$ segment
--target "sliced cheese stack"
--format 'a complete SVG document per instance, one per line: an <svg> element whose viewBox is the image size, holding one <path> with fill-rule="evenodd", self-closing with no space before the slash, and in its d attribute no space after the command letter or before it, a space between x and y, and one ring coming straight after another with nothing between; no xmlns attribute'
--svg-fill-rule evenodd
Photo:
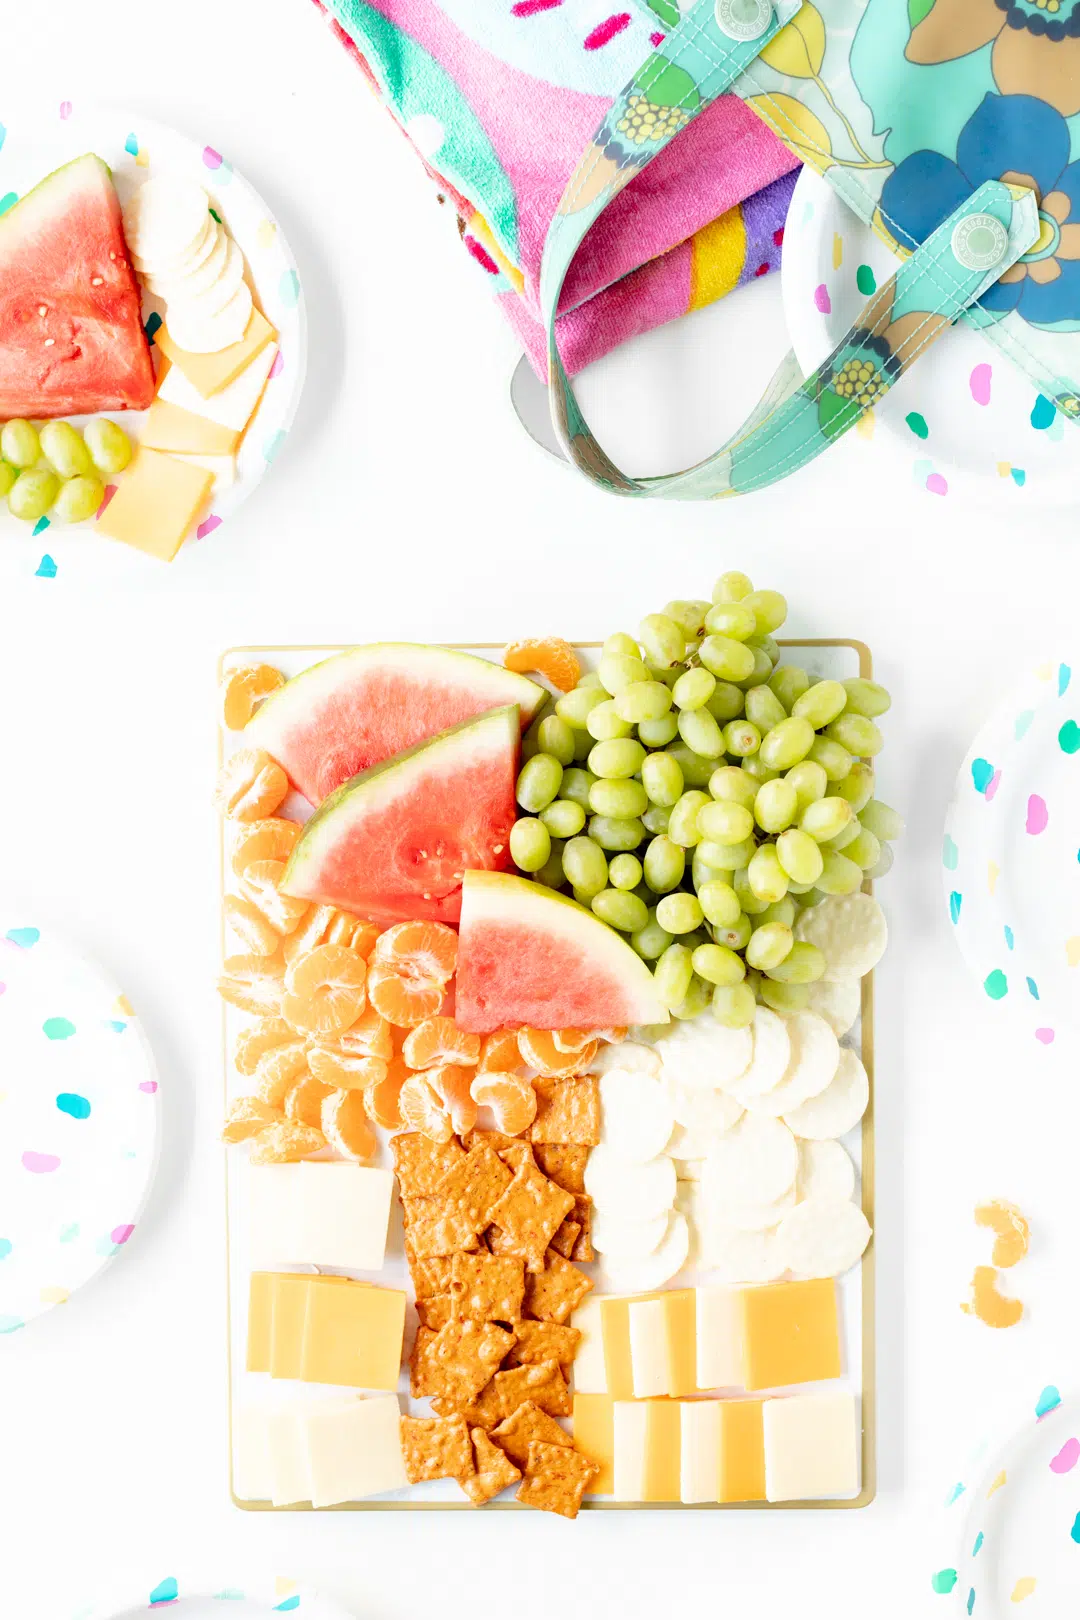
<svg viewBox="0 0 1080 1620"><path fill-rule="evenodd" d="M250 1282L246 1371L270 1373L271 1378L344 1385L360 1389L395 1391L401 1366L406 1294L337 1276L253 1271Z"/></svg>
<svg viewBox="0 0 1080 1620"><path fill-rule="evenodd" d="M297 1406L264 1401L239 1406L234 1414L233 1475L234 1499L241 1503L269 1501L276 1507L310 1504L317 1508L331 1507L407 1486L400 1442L400 1410L396 1394L365 1398L338 1398Z"/></svg>
<svg viewBox="0 0 1080 1620"><path fill-rule="evenodd" d="M247 1251L255 1267L300 1264L367 1272L379 1271L384 1263L393 1184L391 1171L343 1162L318 1160L289 1165L245 1166L244 1180Z"/></svg>

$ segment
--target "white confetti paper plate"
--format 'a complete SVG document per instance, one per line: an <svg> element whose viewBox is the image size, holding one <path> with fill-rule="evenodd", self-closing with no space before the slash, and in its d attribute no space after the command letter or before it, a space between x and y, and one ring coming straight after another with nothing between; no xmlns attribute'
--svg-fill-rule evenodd
<svg viewBox="0 0 1080 1620"><path fill-rule="evenodd" d="M1080 651L1074 656L1048 660L1026 676L1013 695L982 728L963 761L942 841L945 899L956 938L988 1002L1008 1009L1047 1048L1063 1033L1080 1033Z"/></svg>
<svg viewBox="0 0 1080 1620"><path fill-rule="evenodd" d="M148 1582L141 1591L130 1589L126 1596L93 1602L76 1610L69 1620L135 1620L160 1609L185 1620L268 1620L276 1614L295 1615L301 1620L352 1620L346 1611L311 1588L284 1577L267 1577L237 1585L188 1584L185 1580L169 1575L152 1584Z"/></svg>
<svg viewBox="0 0 1080 1620"><path fill-rule="evenodd" d="M156 1069L150 1048L127 1000L113 982L32 918L0 903L0 1333L12 1333L83 1286L125 1248L138 1222L157 1163L160 1107Z"/></svg>
<svg viewBox="0 0 1080 1620"><path fill-rule="evenodd" d="M307 345L304 299L296 263L278 222L253 187L234 169L227 153L138 114L79 100L13 100L5 95L0 128L0 216L51 171L80 155L93 151L109 165L122 206L146 178L166 172L184 175L204 187L213 208L243 252L256 301L278 333L278 352L267 384L237 453L235 483L217 490L188 543L212 534L246 499L280 451L297 408L306 369ZM0 532L5 540L30 533L28 526L8 514L5 502L0 502ZM143 314L151 340L165 306L144 290ZM116 544L93 535L92 523L54 530L54 534L77 536L80 544ZM145 413L118 412L114 418L136 438ZM57 562L47 551L42 568L34 551L35 571L49 578L56 574ZM49 519L41 519L32 532L48 546Z"/></svg>
<svg viewBox="0 0 1080 1620"><path fill-rule="evenodd" d="M1080 428L1068 422L999 351L963 320L939 338L853 432L872 439L875 451L890 454L900 474L935 496L1006 500L1023 512L1036 505L1075 503L1080 497ZM787 326L799 362L808 374L820 364L847 332L872 293L895 273L898 261L877 235L854 214L820 175L805 166L793 194L784 238L782 285Z"/></svg>

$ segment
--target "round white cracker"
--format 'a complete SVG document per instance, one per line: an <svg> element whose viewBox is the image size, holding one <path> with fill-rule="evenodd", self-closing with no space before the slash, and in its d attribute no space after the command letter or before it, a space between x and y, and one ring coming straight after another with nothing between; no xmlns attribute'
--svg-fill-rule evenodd
<svg viewBox="0 0 1080 1620"><path fill-rule="evenodd" d="M782 1081L769 1091L759 1096L746 1097L747 1110L777 1116L784 1115L810 1098L819 1095L827 1087L836 1071L839 1059L839 1046L836 1036L826 1021L814 1013L804 1011L788 1016L787 1025L791 1048L791 1059Z"/></svg>
<svg viewBox="0 0 1080 1620"><path fill-rule="evenodd" d="M668 1080L667 1087L676 1124L691 1132L719 1135L732 1128L743 1115L743 1106L723 1091L690 1091Z"/></svg>
<svg viewBox="0 0 1080 1620"><path fill-rule="evenodd" d="M186 279L180 281L166 301L170 310L180 303L202 318L208 318L221 310L236 293L244 278L245 264L243 254L235 242L229 239L224 261L216 277L207 283L203 289L196 292Z"/></svg>
<svg viewBox="0 0 1080 1620"><path fill-rule="evenodd" d="M708 1011L700 1017L680 1024L660 1045L665 1075L685 1089L709 1091L727 1086L746 1071L753 1055L753 1035L750 1029L731 1029L719 1023Z"/></svg>
<svg viewBox="0 0 1080 1620"><path fill-rule="evenodd" d="M700 1183L705 1160L703 1158L688 1159L672 1158L676 1169L677 1181L681 1184L686 1183L696 1185Z"/></svg>
<svg viewBox="0 0 1080 1620"><path fill-rule="evenodd" d="M799 1201L826 1198L850 1199L854 1194L856 1178L855 1167L847 1151L838 1141L831 1139L818 1140L804 1139L799 1142L799 1167L796 1184Z"/></svg>
<svg viewBox="0 0 1080 1620"><path fill-rule="evenodd" d="M858 979L843 979L831 980L821 979L809 986L808 1009L816 1013L828 1023L838 1038L849 1032L859 1016L861 1008L861 987Z"/></svg>
<svg viewBox="0 0 1080 1620"><path fill-rule="evenodd" d="M690 1236L688 1222L683 1214L671 1211L665 1236L655 1251L639 1259L604 1262L605 1276L613 1291L629 1293L649 1292L660 1288L674 1277L686 1264L690 1247Z"/></svg>
<svg viewBox="0 0 1080 1620"><path fill-rule="evenodd" d="M150 290L164 298L179 290L196 294L216 281L226 260L229 240L221 224L209 215L208 226L194 248L174 269L146 272L144 278Z"/></svg>
<svg viewBox="0 0 1080 1620"><path fill-rule="evenodd" d="M797 1137L821 1140L842 1137L860 1121L869 1103L869 1083L866 1071L860 1059L850 1048L841 1048L839 1062L834 1076L828 1087L816 1097L810 1099L784 1116L785 1121Z"/></svg>
<svg viewBox="0 0 1080 1620"><path fill-rule="evenodd" d="M755 1010L753 1025L753 1058L743 1074L725 1087L729 1094L745 1106L749 1098L762 1095L780 1083L787 1069L791 1056L791 1044L785 1019L766 1007L759 1005Z"/></svg>
<svg viewBox="0 0 1080 1620"><path fill-rule="evenodd" d="M777 1230L777 1247L785 1268L802 1278L827 1278L841 1275L859 1260L871 1238L871 1229L860 1207L851 1201L830 1197L805 1200L784 1217Z"/></svg>
<svg viewBox="0 0 1080 1620"><path fill-rule="evenodd" d="M767 1283L779 1278L786 1269L778 1251L775 1231L747 1232L708 1225L700 1233L700 1266L711 1272L713 1280L733 1284Z"/></svg>
<svg viewBox="0 0 1080 1620"><path fill-rule="evenodd" d="M828 896L816 905L801 912L795 923L795 939L817 945L826 958L825 979L831 981L860 978L874 968L884 953L888 935L886 919L881 907L873 897L861 892Z"/></svg>
<svg viewBox="0 0 1080 1620"><path fill-rule="evenodd" d="M702 1235L704 1220L699 1185L695 1182L680 1182L677 1191L675 1209L687 1222L689 1233L689 1250L687 1258L687 1267L696 1268L702 1264Z"/></svg>
<svg viewBox="0 0 1080 1620"><path fill-rule="evenodd" d="M224 306L212 315L202 315L197 306L180 303L167 310L166 326L170 337L179 347L193 353L216 353L242 339L251 315L253 304L251 291L246 281L241 280L234 294Z"/></svg>
<svg viewBox="0 0 1080 1620"><path fill-rule="evenodd" d="M190 179L177 175L164 174L147 179L134 194L123 213L124 232L130 251L149 268L183 260L198 244L209 217L209 199L203 188Z"/></svg>
<svg viewBox="0 0 1080 1620"><path fill-rule="evenodd" d="M603 1146L591 1150L584 1174L585 1189L599 1209L615 1218L637 1221L648 1220L671 1208L675 1197L676 1177L673 1161L663 1156L642 1165L630 1165Z"/></svg>
<svg viewBox="0 0 1080 1620"><path fill-rule="evenodd" d="M631 1070L643 1072L659 1079L662 1073L662 1062L659 1052L652 1047L632 1040L613 1043L601 1043L588 1072L598 1075L603 1075L612 1070Z"/></svg>
<svg viewBox="0 0 1080 1620"><path fill-rule="evenodd" d="M702 1184L702 1197L708 1210L708 1219L719 1228L727 1228L734 1231L762 1231L774 1229L798 1201L795 1183L778 1199L770 1203L761 1205L714 1205L709 1202L709 1188Z"/></svg>
<svg viewBox="0 0 1080 1620"><path fill-rule="evenodd" d="M687 1127L677 1123L674 1128L665 1149L666 1153L677 1161L705 1159L711 1151L716 1141L725 1132L707 1127Z"/></svg>
<svg viewBox="0 0 1080 1620"><path fill-rule="evenodd" d="M764 1116L747 1114L732 1130L718 1138L705 1162L702 1183L710 1202L719 1207L757 1206L771 1203L780 1198L793 1185L798 1167L798 1148L791 1131L783 1121Z"/></svg>
<svg viewBox="0 0 1080 1620"><path fill-rule="evenodd" d="M596 1251L614 1261L641 1258L655 1252L667 1234L670 1214L665 1210L647 1221L629 1221L596 1209L591 1224L591 1240Z"/></svg>
<svg viewBox="0 0 1080 1620"><path fill-rule="evenodd" d="M674 1117L670 1098L663 1083L643 1072L631 1070L611 1070L600 1078L601 1126L600 1144L630 1164L643 1164L656 1157L665 1149L672 1132Z"/></svg>

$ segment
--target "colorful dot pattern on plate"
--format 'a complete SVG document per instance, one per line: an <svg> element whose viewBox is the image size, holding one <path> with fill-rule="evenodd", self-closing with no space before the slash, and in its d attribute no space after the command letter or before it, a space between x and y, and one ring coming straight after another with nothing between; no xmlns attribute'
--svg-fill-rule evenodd
<svg viewBox="0 0 1080 1620"><path fill-rule="evenodd" d="M153 1058L129 1007L115 985L49 931L20 916L0 913L0 979L4 984L0 1058L6 1084L0 1102L0 1220L0 1332L11 1333L51 1306L63 1303L124 1245L134 1232L156 1162L160 1110Z"/></svg>
<svg viewBox="0 0 1080 1620"><path fill-rule="evenodd" d="M1076 657L1045 661L1024 680L1015 695L985 724L961 769L943 840L944 891L951 926L988 1002L1004 1005L1021 1017L1040 1048L1052 1048L1064 1028L1080 1028L1080 684L1073 680Z"/></svg>
<svg viewBox="0 0 1080 1620"><path fill-rule="evenodd" d="M301 1620L351 1620L350 1616L329 1598L287 1576L266 1577L241 1584L193 1582L170 1573L120 1598L86 1602L71 1616L71 1620L133 1620L150 1612L166 1611L180 1620L210 1620L223 1612L218 1605L229 1604L228 1613L238 1620L256 1620L278 1614L298 1615Z"/></svg>

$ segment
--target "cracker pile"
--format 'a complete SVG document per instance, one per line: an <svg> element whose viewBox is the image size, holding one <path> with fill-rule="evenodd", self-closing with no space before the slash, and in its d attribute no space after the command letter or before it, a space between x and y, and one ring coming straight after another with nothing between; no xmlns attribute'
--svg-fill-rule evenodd
<svg viewBox="0 0 1080 1620"><path fill-rule="evenodd" d="M583 1188L589 1148L599 1140L600 1112L596 1077L537 1080L538 1110L527 1140L478 1129L440 1144L419 1133L401 1133L391 1141L404 1212L405 1250L416 1294L419 1325L410 1359L411 1394L430 1398L435 1418L402 1418L402 1449L410 1482L453 1477L473 1503L481 1506L512 1484L518 1484L517 1501L573 1519L597 1468L574 1447L558 1419L572 1414L568 1377L580 1336L568 1319L594 1285L574 1262L592 1260L591 1203Z"/></svg>

